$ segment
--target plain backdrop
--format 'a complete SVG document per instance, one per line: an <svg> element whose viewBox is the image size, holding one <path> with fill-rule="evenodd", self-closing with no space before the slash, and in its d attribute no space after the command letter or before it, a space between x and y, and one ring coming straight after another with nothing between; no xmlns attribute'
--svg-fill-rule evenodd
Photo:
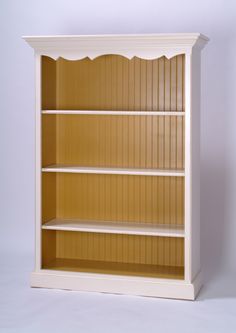
<svg viewBox="0 0 236 333"><path fill-rule="evenodd" d="M85 0L36 0L0 0L0 6L0 160L0 332L30 332L51 331L64 332L70 324L68 332L129 332L133 331L166 332L176 330L198 332L223 332L227 323L226 332L236 332L236 288L234 284L236 273L236 1L232 0L119 0ZM72 292L39 290L29 288L29 274L33 267L34 245L34 129L34 61L33 50L21 39L22 35L135 33L164 33L166 32L201 32L209 37L210 41L202 53L202 102L201 125L201 249L205 286L196 303L134 297Z"/></svg>

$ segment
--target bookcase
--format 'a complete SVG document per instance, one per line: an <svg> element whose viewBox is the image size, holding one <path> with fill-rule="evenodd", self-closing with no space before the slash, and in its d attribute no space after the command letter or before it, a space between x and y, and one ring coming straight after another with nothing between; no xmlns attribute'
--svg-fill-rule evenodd
<svg viewBox="0 0 236 333"><path fill-rule="evenodd" d="M36 228L35 269L31 276L31 287L40 287L92 291L187 299L195 299L201 285L200 248L200 185L199 170L200 138L200 52L209 39L198 33L179 34L68 36L30 36L22 37L35 49L36 115Z"/></svg>

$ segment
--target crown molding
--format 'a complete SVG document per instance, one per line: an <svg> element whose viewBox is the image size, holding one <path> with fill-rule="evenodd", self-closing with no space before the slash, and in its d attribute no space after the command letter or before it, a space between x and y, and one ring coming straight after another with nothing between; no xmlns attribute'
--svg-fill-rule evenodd
<svg viewBox="0 0 236 333"><path fill-rule="evenodd" d="M145 59L152 59L159 58L163 56L167 57L168 59L178 54L187 54L191 53L193 48L202 49L209 39L205 36L199 33L181 33L177 34L153 34L131 35L85 35L41 36L23 36L22 38L34 49L36 54L48 56L56 60L60 57L70 60L78 60L87 57L93 59L105 54L114 54L123 56L129 59L133 58L134 56Z"/></svg>

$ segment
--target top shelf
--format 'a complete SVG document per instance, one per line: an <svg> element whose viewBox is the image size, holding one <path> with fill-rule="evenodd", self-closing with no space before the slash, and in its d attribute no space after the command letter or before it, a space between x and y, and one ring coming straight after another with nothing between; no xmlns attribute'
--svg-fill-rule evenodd
<svg viewBox="0 0 236 333"><path fill-rule="evenodd" d="M112 115L133 116L137 115L142 116L184 116L186 112L180 111L134 111L108 110L42 110L42 114L51 114L72 115Z"/></svg>

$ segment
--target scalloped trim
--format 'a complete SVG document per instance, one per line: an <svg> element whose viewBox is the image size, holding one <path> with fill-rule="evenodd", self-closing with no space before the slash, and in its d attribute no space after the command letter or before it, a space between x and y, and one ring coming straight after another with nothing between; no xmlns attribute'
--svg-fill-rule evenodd
<svg viewBox="0 0 236 333"><path fill-rule="evenodd" d="M153 60L158 59L162 57L165 57L166 59L170 59L178 55L185 54L183 53L177 53L173 55L169 55L163 54L157 57L142 57L135 54L132 56L126 56L123 54L115 53L117 54L111 53L107 53L101 54L94 56L87 56L89 55L83 56L79 56L53 55L49 55L48 53L46 54L42 54L40 55L45 56L50 58L56 61L60 59L63 59L69 61L74 61L83 60L87 58L92 61L100 57L107 55L120 56L129 60L134 59L132 58L136 57L143 60Z"/></svg>

